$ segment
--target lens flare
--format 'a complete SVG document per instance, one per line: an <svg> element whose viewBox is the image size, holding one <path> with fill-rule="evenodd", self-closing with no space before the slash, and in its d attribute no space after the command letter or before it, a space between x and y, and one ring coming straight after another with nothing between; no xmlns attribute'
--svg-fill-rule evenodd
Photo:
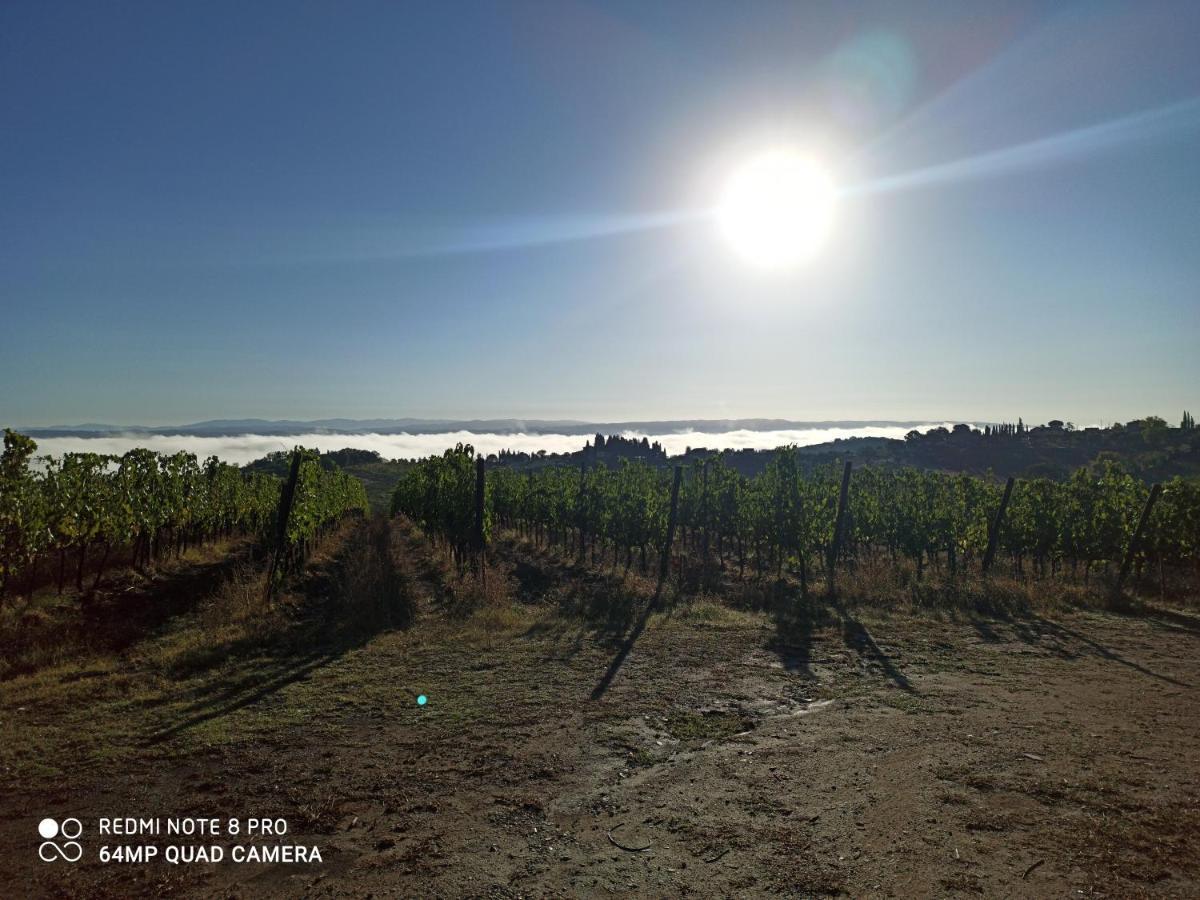
<svg viewBox="0 0 1200 900"><path fill-rule="evenodd" d="M849 196L882 193L977 180L1069 162L1138 142L1162 139L1178 133L1200 130L1200 97L1186 100L1007 147L902 173L881 177L864 184L847 187L842 193Z"/></svg>

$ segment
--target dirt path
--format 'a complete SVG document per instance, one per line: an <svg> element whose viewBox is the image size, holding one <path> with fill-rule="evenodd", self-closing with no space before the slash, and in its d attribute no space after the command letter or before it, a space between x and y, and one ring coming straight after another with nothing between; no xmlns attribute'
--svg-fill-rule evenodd
<svg viewBox="0 0 1200 900"><path fill-rule="evenodd" d="M1200 896L1200 633L1190 619L1133 619L1093 614L1003 622L869 617L836 608L818 631L706 606L653 617L601 697L590 699L621 646L582 622L528 610L456 624L431 613L427 610L412 631L383 633L344 652L299 663L245 703L220 706L213 718L189 723L150 746L143 731L127 734L131 754L32 787L6 782L0 826L0 893L5 896L204 895L495 897L596 896ZM283 816L298 843L319 845L323 864L212 865L41 864L35 822L45 816ZM429 585L402 544L406 576L419 591ZM107 697L91 713L117 714Z"/></svg>

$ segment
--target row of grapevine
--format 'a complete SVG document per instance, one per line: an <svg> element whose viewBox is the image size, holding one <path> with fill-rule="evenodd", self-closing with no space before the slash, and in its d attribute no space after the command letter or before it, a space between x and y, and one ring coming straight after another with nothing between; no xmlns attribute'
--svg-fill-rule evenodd
<svg viewBox="0 0 1200 900"><path fill-rule="evenodd" d="M628 566L636 553L644 570L649 551L660 549L665 539L669 511L670 481L666 473L641 462L632 462L614 469L598 468L583 472L565 469L548 469L522 475L506 469L499 469L489 475L493 513L507 527L530 529L539 538L571 543L577 535L580 543L608 543L616 553L624 554Z"/></svg>
<svg viewBox="0 0 1200 900"><path fill-rule="evenodd" d="M328 468L322 465L317 451L297 448L299 466L292 500L283 531L283 549L282 571L297 571L304 563L314 542L340 520L345 513L354 510L365 511L368 505L365 488L361 480L335 467Z"/></svg>
<svg viewBox="0 0 1200 900"><path fill-rule="evenodd" d="M85 566L91 561L96 572L92 587L98 583L112 555L127 554L131 565L142 566L169 553L180 554L189 546L234 534L266 536L277 523L281 481L271 476L244 470L211 457L201 463L190 453L160 454L140 448L119 456L75 452L34 461L36 442L6 429L0 465L0 596L16 587L31 591L41 564L56 559L58 589L62 592L67 557L71 557L75 587L83 591ZM295 502L285 530L288 545L299 549L293 556L301 559L308 542L346 510L367 506L362 482L342 472L321 468L315 453L306 450Z"/></svg>
<svg viewBox="0 0 1200 900"><path fill-rule="evenodd" d="M473 539L475 524L474 496L476 481L475 454L472 446L460 444L442 455L427 458L409 470L397 485L392 497L391 514L403 513L421 526L431 537L445 542L455 559L461 564L466 560ZM484 529L486 534L488 526L485 520Z"/></svg>
<svg viewBox="0 0 1200 900"><path fill-rule="evenodd" d="M711 550L723 565L735 564L741 576L751 564L759 575L792 566L803 581L831 564L841 468L832 465L807 468L794 448L782 448L759 477L743 477L718 456L689 465L679 502L679 524L684 545L707 557ZM610 554L630 567L636 557L645 570L648 555L661 549L667 529L670 473L639 461L618 467L549 468L521 473L502 466L487 474L487 520L569 548ZM929 566L952 573L979 566L988 543L990 523L1000 503L1001 486L988 479L913 469L864 468L853 473L840 553L853 560L910 561L919 579ZM1081 469L1063 483L1044 479L1018 480L998 537L999 552L1016 573L1044 577L1065 571L1074 575L1121 559L1149 489L1111 462L1092 469ZM464 541L470 524L474 477L470 447L461 447L416 466L396 488L392 512L403 512L452 543ZM1178 479L1167 484L1149 522L1137 561L1200 566L1200 482Z"/></svg>

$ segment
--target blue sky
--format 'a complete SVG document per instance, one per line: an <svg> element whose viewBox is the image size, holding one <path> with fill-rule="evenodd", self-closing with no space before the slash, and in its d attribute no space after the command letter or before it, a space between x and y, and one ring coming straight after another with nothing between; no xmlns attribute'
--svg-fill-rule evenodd
<svg viewBox="0 0 1200 900"><path fill-rule="evenodd" d="M208 418L428 417L914 419L1111 421L1200 407L1200 103L1200 8L1196 4L564 3L5 3L0 12L0 424L179 423ZM787 145L818 156L846 190L823 253L784 274L747 268L704 217L732 166L760 148Z"/></svg>

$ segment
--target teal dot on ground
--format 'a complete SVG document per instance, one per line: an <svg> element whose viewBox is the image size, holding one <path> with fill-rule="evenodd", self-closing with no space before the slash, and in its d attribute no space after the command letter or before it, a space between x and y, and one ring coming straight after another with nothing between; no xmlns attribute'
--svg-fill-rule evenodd
<svg viewBox="0 0 1200 900"><path fill-rule="evenodd" d="M423 693L417 697L417 701L416 701L419 706L424 706L427 702L427 698Z"/></svg>

